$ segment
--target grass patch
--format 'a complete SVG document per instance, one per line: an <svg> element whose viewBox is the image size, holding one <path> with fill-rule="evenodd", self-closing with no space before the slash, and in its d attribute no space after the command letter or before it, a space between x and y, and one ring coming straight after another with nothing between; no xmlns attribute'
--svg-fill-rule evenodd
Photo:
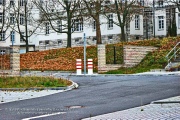
<svg viewBox="0 0 180 120"><path fill-rule="evenodd" d="M167 59L165 57L172 48L180 41L180 37L171 37L169 38L165 38L161 40L153 40L143 41L129 42L128 44L144 46L149 46L149 45L158 47L160 49L154 50L156 51L151 52L148 54L146 56L139 64L134 67L130 68L123 68L123 67L116 70L109 71L103 74L129 74L145 72L150 71L152 69L164 69L165 67L168 63Z"/></svg>
<svg viewBox="0 0 180 120"><path fill-rule="evenodd" d="M64 87L68 86L72 84L70 81L62 79L50 77L10 77L2 76L4 77L0 77L0 88L42 88L47 87L45 88L50 87Z"/></svg>

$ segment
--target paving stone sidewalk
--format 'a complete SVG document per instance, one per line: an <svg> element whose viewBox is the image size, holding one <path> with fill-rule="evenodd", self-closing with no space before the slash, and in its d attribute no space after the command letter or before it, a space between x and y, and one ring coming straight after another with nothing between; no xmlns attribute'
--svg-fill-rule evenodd
<svg viewBox="0 0 180 120"><path fill-rule="evenodd" d="M89 118L82 119L84 120L180 120L180 96L178 96L176 97L170 98L158 101L152 102L151 104L134 108L129 109L112 113L101 115Z"/></svg>

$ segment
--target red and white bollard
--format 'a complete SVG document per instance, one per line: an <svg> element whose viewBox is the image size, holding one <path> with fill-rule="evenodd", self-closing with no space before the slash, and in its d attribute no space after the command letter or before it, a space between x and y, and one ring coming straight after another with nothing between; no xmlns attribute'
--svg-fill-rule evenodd
<svg viewBox="0 0 180 120"><path fill-rule="evenodd" d="M76 73L77 75L81 75L82 73L82 60L80 59L76 59Z"/></svg>
<svg viewBox="0 0 180 120"><path fill-rule="evenodd" d="M93 59L88 59L88 64L87 62L88 70L88 75L92 75L93 73Z"/></svg>

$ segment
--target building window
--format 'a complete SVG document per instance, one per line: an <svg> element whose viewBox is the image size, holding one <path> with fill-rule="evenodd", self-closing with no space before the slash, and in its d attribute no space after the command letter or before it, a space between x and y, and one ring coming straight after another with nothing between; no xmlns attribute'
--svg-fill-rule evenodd
<svg viewBox="0 0 180 120"><path fill-rule="evenodd" d="M44 1L42 0L40 0L40 5L43 5Z"/></svg>
<svg viewBox="0 0 180 120"><path fill-rule="evenodd" d="M11 31L10 35L11 33L10 37L12 43L13 42L15 41L15 32L13 31Z"/></svg>
<svg viewBox="0 0 180 120"><path fill-rule="evenodd" d="M20 19L19 17L20 21L20 25L23 25L24 23L24 14L20 14Z"/></svg>
<svg viewBox="0 0 180 120"><path fill-rule="evenodd" d="M135 15L135 27L136 31L138 29L140 29L140 19L139 15Z"/></svg>
<svg viewBox="0 0 180 120"><path fill-rule="evenodd" d="M58 45L61 45L63 43L62 40L58 40Z"/></svg>
<svg viewBox="0 0 180 120"><path fill-rule="evenodd" d="M73 22L72 31L83 31L83 19L78 19L71 21Z"/></svg>
<svg viewBox="0 0 180 120"><path fill-rule="evenodd" d="M113 29L113 14L109 14L111 15L108 15L108 29Z"/></svg>
<svg viewBox="0 0 180 120"><path fill-rule="evenodd" d="M93 24L93 30L96 30L96 21L94 19Z"/></svg>
<svg viewBox="0 0 180 120"><path fill-rule="evenodd" d="M6 1L4 0L0 0L0 5L5 5Z"/></svg>
<svg viewBox="0 0 180 120"><path fill-rule="evenodd" d="M113 36L108 36L108 40L111 41L113 40Z"/></svg>
<svg viewBox="0 0 180 120"><path fill-rule="evenodd" d="M0 53L2 55L3 55L7 52L5 50L1 50Z"/></svg>
<svg viewBox="0 0 180 120"><path fill-rule="evenodd" d="M24 42L24 38L23 40L25 33L26 32L21 32L20 38L20 42Z"/></svg>
<svg viewBox="0 0 180 120"><path fill-rule="evenodd" d="M159 0L158 3L159 7L163 7L163 0Z"/></svg>
<svg viewBox="0 0 180 120"><path fill-rule="evenodd" d="M144 0L140 0L140 6L144 6Z"/></svg>
<svg viewBox="0 0 180 120"><path fill-rule="evenodd" d="M180 28L180 12L178 15L178 28Z"/></svg>
<svg viewBox="0 0 180 120"><path fill-rule="evenodd" d="M24 6L25 0L19 0L19 6Z"/></svg>
<svg viewBox="0 0 180 120"><path fill-rule="evenodd" d="M45 33L46 35L50 33L50 25L48 21L46 24L45 22Z"/></svg>
<svg viewBox="0 0 180 120"><path fill-rule="evenodd" d="M75 42L79 42L79 38L77 38L76 37Z"/></svg>
<svg viewBox="0 0 180 120"><path fill-rule="evenodd" d="M111 3L110 0L105 0L105 5L109 5Z"/></svg>
<svg viewBox="0 0 180 120"><path fill-rule="evenodd" d="M159 30L163 30L164 28L164 16L158 16L158 20L159 26L158 25Z"/></svg>
<svg viewBox="0 0 180 120"><path fill-rule="evenodd" d="M57 21L57 30L60 32L62 32L62 21Z"/></svg>
<svg viewBox="0 0 180 120"><path fill-rule="evenodd" d="M43 45L43 41L39 41L39 45Z"/></svg>
<svg viewBox="0 0 180 120"><path fill-rule="evenodd" d="M14 3L15 5L14 1L15 0L10 0L10 7L14 7Z"/></svg>
<svg viewBox="0 0 180 120"><path fill-rule="evenodd" d="M0 13L0 23L4 23L4 17L3 13Z"/></svg>
<svg viewBox="0 0 180 120"><path fill-rule="evenodd" d="M45 45L49 45L49 40L47 40L46 42L45 40Z"/></svg>
<svg viewBox="0 0 180 120"><path fill-rule="evenodd" d="M1 31L0 34L0 41L5 41L5 31Z"/></svg>
<svg viewBox="0 0 180 120"><path fill-rule="evenodd" d="M92 41L96 41L97 40L96 37L93 37Z"/></svg>
<svg viewBox="0 0 180 120"><path fill-rule="evenodd" d="M14 24L15 22L14 14L10 13L10 24Z"/></svg>
<svg viewBox="0 0 180 120"><path fill-rule="evenodd" d="M118 0L118 2L126 3L125 2L127 1L125 0Z"/></svg>

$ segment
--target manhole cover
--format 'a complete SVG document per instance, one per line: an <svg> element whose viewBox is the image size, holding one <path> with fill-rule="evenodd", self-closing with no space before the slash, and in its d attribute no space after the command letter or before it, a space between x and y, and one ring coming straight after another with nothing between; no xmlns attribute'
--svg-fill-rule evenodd
<svg viewBox="0 0 180 120"><path fill-rule="evenodd" d="M83 108L85 106L81 106L77 105L78 106L65 106L70 109L74 109Z"/></svg>

